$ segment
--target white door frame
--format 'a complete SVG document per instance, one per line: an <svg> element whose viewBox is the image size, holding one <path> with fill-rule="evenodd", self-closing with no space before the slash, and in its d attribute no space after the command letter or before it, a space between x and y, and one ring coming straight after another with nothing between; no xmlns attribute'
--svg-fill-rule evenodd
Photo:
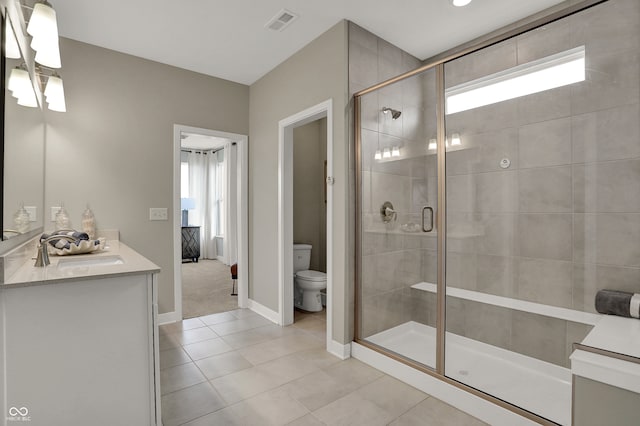
<svg viewBox="0 0 640 426"><path fill-rule="evenodd" d="M319 119L327 117L327 187L327 304L327 349L331 348L332 336L333 286L333 267L332 263L333 245L333 190L332 186L333 178L333 111L332 98L319 104L279 121L278 188L278 238L279 314L280 325L289 325L293 323L293 176L293 129Z"/></svg>
<svg viewBox="0 0 640 426"><path fill-rule="evenodd" d="M245 308L248 304L248 136L244 135L188 126L174 124L174 138L173 203L173 226L174 236L173 240L174 274L174 311L160 315L159 322L163 323L182 320L182 287L181 264L181 232L180 171L181 133L184 132L224 138L236 143L237 172L236 177L236 210L235 219L237 226L237 252L238 274L237 288L238 296L238 307ZM230 179L232 171L231 162L227 162L227 184L231 183L232 179ZM227 213L231 212L232 191L228 191ZM237 263L232 259L228 258L230 263Z"/></svg>

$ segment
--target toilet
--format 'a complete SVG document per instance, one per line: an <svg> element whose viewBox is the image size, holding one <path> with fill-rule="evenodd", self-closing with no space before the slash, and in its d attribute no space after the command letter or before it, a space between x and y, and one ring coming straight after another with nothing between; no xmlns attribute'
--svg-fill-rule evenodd
<svg viewBox="0 0 640 426"><path fill-rule="evenodd" d="M307 244L294 244L294 248L293 253L294 257L293 261L294 273L294 306L300 309L311 312L317 312L323 309L321 290L326 289L326 275L324 272L309 270L310 262L310 258L312 246Z"/></svg>

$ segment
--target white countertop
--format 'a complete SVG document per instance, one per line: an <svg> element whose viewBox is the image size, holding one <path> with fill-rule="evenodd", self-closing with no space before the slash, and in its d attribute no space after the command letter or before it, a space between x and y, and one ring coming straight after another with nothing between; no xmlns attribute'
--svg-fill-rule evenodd
<svg viewBox="0 0 640 426"><path fill-rule="evenodd" d="M0 288L8 288L50 284L73 281L84 280L88 278L101 278L149 273L160 273L160 268L150 261L126 245L116 240L107 241L106 249L92 253L69 256L50 255L50 265L43 267L34 267L35 259L29 259L1 284ZM67 267L63 269L58 268L58 262L62 259L66 260L76 259L80 260L104 257L113 257L116 256L122 258L123 264Z"/></svg>
<svg viewBox="0 0 640 426"><path fill-rule="evenodd" d="M574 350L570 357L572 373L576 375L638 393L640 393L640 363L615 358L615 354L620 354L635 358L640 362L640 319L603 315L593 329L582 341L582 345L614 353L610 355L594 353L579 349Z"/></svg>

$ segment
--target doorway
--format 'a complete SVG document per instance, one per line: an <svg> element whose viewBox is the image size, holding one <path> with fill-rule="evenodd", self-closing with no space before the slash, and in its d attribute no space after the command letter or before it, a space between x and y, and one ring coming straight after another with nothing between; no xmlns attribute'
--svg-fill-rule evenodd
<svg viewBox="0 0 640 426"><path fill-rule="evenodd" d="M279 122L279 158L278 177L279 181L278 220L279 230L278 234L279 260L279 320L281 325L291 325L294 321L294 272L293 262L294 228L294 129L322 119L326 119L326 177L324 186L326 190L326 275L327 280L326 297L326 328L327 350L332 348L332 297L333 293L332 264L332 199L333 195L332 184L333 167L332 163L333 147L333 128L332 101L328 100L324 102L284 119Z"/></svg>
<svg viewBox="0 0 640 426"><path fill-rule="evenodd" d="M165 321L173 321L235 309L247 305L248 270L247 263L248 256L247 233L248 226L247 203L248 198L247 183L247 136L212 130L179 125L174 125L174 297L174 310ZM237 264L237 281L232 283L230 266ZM198 241L191 241L192 252L183 241L189 242L191 236Z"/></svg>

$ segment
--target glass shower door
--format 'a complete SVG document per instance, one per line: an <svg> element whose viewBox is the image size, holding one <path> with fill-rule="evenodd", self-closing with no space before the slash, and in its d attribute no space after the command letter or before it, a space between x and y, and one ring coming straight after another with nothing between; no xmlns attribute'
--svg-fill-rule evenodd
<svg viewBox="0 0 640 426"><path fill-rule="evenodd" d="M360 339L388 350L430 368L435 368L436 340L436 299L437 257L435 218L437 210L437 180L435 140L436 136L436 102L435 69L430 69L419 74L380 89L360 96L360 156L359 185L360 191L360 283L358 295L359 313L357 331Z"/></svg>
<svg viewBox="0 0 640 426"><path fill-rule="evenodd" d="M446 270L447 289L445 374L450 378L560 424L571 424L571 344L582 340L598 319L593 308L595 292L607 285L634 292L639 286L624 278L638 273L638 242L640 238L640 185L638 112L640 73L640 4L634 0L622 0L602 4L445 64L446 129L448 140L446 157L447 233Z"/></svg>

